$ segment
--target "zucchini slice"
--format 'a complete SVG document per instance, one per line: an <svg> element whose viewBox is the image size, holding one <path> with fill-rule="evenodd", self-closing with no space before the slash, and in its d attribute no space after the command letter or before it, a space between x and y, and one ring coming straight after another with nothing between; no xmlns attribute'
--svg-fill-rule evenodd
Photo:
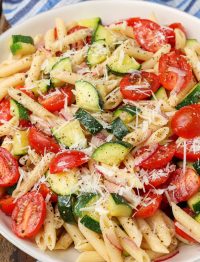
<svg viewBox="0 0 200 262"><path fill-rule="evenodd" d="M75 171L70 170L69 172L64 172L57 174L52 174L48 171L46 175L47 180L53 192L54 192L59 195L69 195L73 194L76 190L76 185L78 182L77 173L76 175Z"/></svg>
<svg viewBox="0 0 200 262"><path fill-rule="evenodd" d="M103 106L102 100L96 88L90 83L86 81L80 80L81 81L77 81L75 85L76 93L76 104L80 107L86 110L93 112L98 112L102 110L102 106Z"/></svg>
<svg viewBox="0 0 200 262"><path fill-rule="evenodd" d="M130 217L132 214L132 210L131 206L128 203L123 197L118 194L114 193L111 193L108 199L107 206L107 207L109 211L110 216L121 217Z"/></svg>
<svg viewBox="0 0 200 262"><path fill-rule="evenodd" d="M127 154L128 154L132 147L129 143L124 142L120 141L114 141L112 142L108 142L103 144L94 151L92 155L92 158L97 161L109 165L119 165L121 161L123 161Z"/></svg>
<svg viewBox="0 0 200 262"><path fill-rule="evenodd" d="M197 104L200 100L200 85L198 82L198 84L194 86L194 87L188 95L176 106L176 109L179 109L185 106L192 104Z"/></svg>
<svg viewBox="0 0 200 262"><path fill-rule="evenodd" d="M48 91L50 87L50 83L49 79L42 79L34 82L35 87L31 90L33 92L35 96L39 96L42 92L42 94L46 94Z"/></svg>
<svg viewBox="0 0 200 262"><path fill-rule="evenodd" d="M81 211L82 208L88 207L92 205L99 199L99 195L98 195L94 193L85 193L81 194L78 198L74 207L74 213L76 217L80 217L81 218L89 212L86 211Z"/></svg>
<svg viewBox="0 0 200 262"><path fill-rule="evenodd" d="M200 176L200 161L198 160L195 162L194 162L192 166L193 166L193 167Z"/></svg>
<svg viewBox="0 0 200 262"><path fill-rule="evenodd" d="M65 125L55 127L52 129L52 133L53 135L60 144L62 144L67 147L71 147L75 146L77 148L85 148L87 145L87 141L81 128L80 124L78 120L74 120L70 122L65 124Z"/></svg>
<svg viewBox="0 0 200 262"><path fill-rule="evenodd" d="M112 123L108 131L112 133L117 139L122 140L122 138L128 134L129 133L129 129L127 127L119 117L117 117Z"/></svg>
<svg viewBox="0 0 200 262"><path fill-rule="evenodd" d="M91 67L92 67L100 63L101 63L106 60L107 57L109 56L110 52L109 48L107 44L104 40L99 40L95 42L93 42L93 43L90 47L87 54L87 64Z"/></svg>
<svg viewBox="0 0 200 262"><path fill-rule="evenodd" d="M158 100L164 100L164 101L168 100L168 97L166 91L164 87L160 87L155 93L154 96L152 96L151 100L155 100L155 98Z"/></svg>
<svg viewBox="0 0 200 262"><path fill-rule="evenodd" d="M200 222L200 214L197 214L194 218L199 224Z"/></svg>
<svg viewBox="0 0 200 262"><path fill-rule="evenodd" d="M92 42L95 42L99 40L104 40L107 44L107 45L111 47L114 46L115 41L115 37L113 35L109 30L110 29L108 29L102 25L99 24L93 36Z"/></svg>
<svg viewBox="0 0 200 262"><path fill-rule="evenodd" d="M99 132L103 129L103 126L90 114L86 111L81 108L79 108L77 112L76 111L75 116L80 122L91 134L95 134Z"/></svg>
<svg viewBox="0 0 200 262"><path fill-rule="evenodd" d="M17 130L14 135L13 138L13 154L16 156L25 155L28 151L29 142L28 137L28 130L24 130L24 131L21 130Z"/></svg>
<svg viewBox="0 0 200 262"><path fill-rule="evenodd" d="M11 44L13 44L18 42L27 43L33 45L34 45L34 41L32 37L31 36L19 35L12 35L11 40Z"/></svg>
<svg viewBox="0 0 200 262"><path fill-rule="evenodd" d="M19 42L12 44L10 47L10 49L13 55L18 55L22 56L29 55L35 53L36 49L36 47L34 45L26 43Z"/></svg>
<svg viewBox="0 0 200 262"><path fill-rule="evenodd" d="M140 109L134 106L124 106L120 108L119 108L113 112L115 113L113 114L114 118L118 118L119 117L122 121L126 123L130 123L140 111Z"/></svg>
<svg viewBox="0 0 200 262"><path fill-rule="evenodd" d="M68 58L63 58L61 59L52 66L52 69L50 73L51 80L51 84L52 83L54 87L59 87L65 85L65 82L62 81L53 77L51 77L51 73L52 73L58 70L70 72L72 72L72 67L70 58L66 57Z"/></svg>
<svg viewBox="0 0 200 262"><path fill-rule="evenodd" d="M200 192L197 193L193 196L187 201L188 205L192 210L193 211L196 213L200 213Z"/></svg>
<svg viewBox="0 0 200 262"><path fill-rule="evenodd" d="M58 196L58 209L61 217L64 221L68 223L72 223L72 224L76 222L73 212L74 205L75 203L75 197L72 193L72 195Z"/></svg>
<svg viewBox="0 0 200 262"><path fill-rule="evenodd" d="M58 57L51 57L47 59L46 59L42 65L42 68L41 68L44 74L46 75L50 74L51 71L53 66L61 59Z"/></svg>
<svg viewBox="0 0 200 262"><path fill-rule="evenodd" d="M88 27L92 29L92 30L96 30L96 28L97 28L100 23L101 25L101 18L99 17L92 17L94 18L83 19L78 21L78 25Z"/></svg>
<svg viewBox="0 0 200 262"><path fill-rule="evenodd" d="M13 99L10 100L10 105L11 115L18 117L21 121L21 119L28 120L29 120L29 117L28 110L22 105L15 100Z"/></svg>
<svg viewBox="0 0 200 262"><path fill-rule="evenodd" d="M80 221L84 226L93 231L97 233L101 233L100 223L99 222L99 218L94 214L96 213L91 213L89 214L84 216Z"/></svg>

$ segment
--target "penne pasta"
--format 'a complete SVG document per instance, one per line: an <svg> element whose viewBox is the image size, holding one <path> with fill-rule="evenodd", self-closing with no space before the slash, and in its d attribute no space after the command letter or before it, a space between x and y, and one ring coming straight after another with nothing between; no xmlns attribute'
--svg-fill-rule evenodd
<svg viewBox="0 0 200 262"><path fill-rule="evenodd" d="M60 39L64 38L66 35L66 29L65 24L63 20L59 18L56 18L55 20L56 26L57 38Z"/></svg>
<svg viewBox="0 0 200 262"><path fill-rule="evenodd" d="M60 236L60 237L56 243L56 244L54 248L54 250L64 250L68 249L73 242L73 241L69 234L65 232Z"/></svg>
<svg viewBox="0 0 200 262"><path fill-rule="evenodd" d="M174 30L175 36L175 48L178 49L183 49L185 47L186 43L186 37L185 33L181 30L177 28Z"/></svg>
<svg viewBox="0 0 200 262"><path fill-rule="evenodd" d="M12 135L15 133L15 129L16 129L19 123L19 122L17 117L12 117L14 118L10 118L12 119L8 121L4 124L0 126L0 137Z"/></svg>
<svg viewBox="0 0 200 262"><path fill-rule="evenodd" d="M47 31L44 37L45 47L47 50L51 50L51 47L55 40L54 31L54 29L51 29Z"/></svg>
<svg viewBox="0 0 200 262"><path fill-rule="evenodd" d="M81 253L76 261L77 262L104 262L105 260L95 251L86 251L82 253Z"/></svg>
<svg viewBox="0 0 200 262"><path fill-rule="evenodd" d="M35 238L35 241L38 247L43 251L45 251L47 247L47 244L45 240L44 239L44 228L42 228L37 234Z"/></svg>

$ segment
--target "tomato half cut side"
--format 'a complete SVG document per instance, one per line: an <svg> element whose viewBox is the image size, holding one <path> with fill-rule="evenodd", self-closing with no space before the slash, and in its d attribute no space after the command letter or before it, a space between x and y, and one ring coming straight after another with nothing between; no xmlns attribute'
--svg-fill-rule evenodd
<svg viewBox="0 0 200 262"><path fill-rule="evenodd" d="M3 99L0 103L0 125L4 124L6 122L4 121L9 121L12 117L10 113L10 100L8 99Z"/></svg>
<svg viewBox="0 0 200 262"><path fill-rule="evenodd" d="M176 203L186 201L190 198L196 193L197 193L200 187L200 180L198 175L193 169L189 168L186 169L185 173L184 173L182 168L180 168L171 174L169 181L168 180L169 185L174 187L174 190L170 191L168 191L169 196L171 200L172 201Z"/></svg>
<svg viewBox="0 0 200 262"><path fill-rule="evenodd" d="M123 77L120 83L120 91L125 99L134 100L141 100L149 98L152 96L152 93L155 93L158 89L160 85L159 83L159 79L157 75L153 73L142 71L143 72L134 73L127 75Z"/></svg>
<svg viewBox="0 0 200 262"><path fill-rule="evenodd" d="M160 206L162 199L162 195L158 195L152 192L148 192L144 197L143 204L138 207L136 212L134 213L133 217L140 218L147 218L153 216L154 214Z"/></svg>
<svg viewBox="0 0 200 262"><path fill-rule="evenodd" d="M15 204L14 200L15 200L14 198L8 195L8 196L3 197L5 198L0 199L0 208L6 215L10 216L12 213L16 204Z"/></svg>
<svg viewBox="0 0 200 262"><path fill-rule="evenodd" d="M52 196L50 197L50 201L56 203L58 200L58 196L54 193L53 193L49 187L44 183L41 183L39 187L39 194L40 192L45 200L48 195Z"/></svg>
<svg viewBox="0 0 200 262"><path fill-rule="evenodd" d="M18 169L18 163L11 153L4 148L2 147L0 147L0 186L4 187L8 187L14 185L18 180L20 176Z"/></svg>
<svg viewBox="0 0 200 262"><path fill-rule="evenodd" d="M174 30L175 29L179 29L186 35L187 35L185 27L180 23L176 22L178 23L173 23L169 25L170 28Z"/></svg>

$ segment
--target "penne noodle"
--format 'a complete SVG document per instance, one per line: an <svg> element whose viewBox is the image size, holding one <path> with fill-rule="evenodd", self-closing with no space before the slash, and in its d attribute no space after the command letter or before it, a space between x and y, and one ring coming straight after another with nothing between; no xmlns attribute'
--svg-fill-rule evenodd
<svg viewBox="0 0 200 262"><path fill-rule="evenodd" d="M64 38L66 35L66 29L64 21L60 18L56 18L55 21L56 24L57 38L60 39Z"/></svg>
<svg viewBox="0 0 200 262"><path fill-rule="evenodd" d="M65 232L64 232L56 243L55 248L54 246L54 250L64 250L68 249L73 242L73 241L69 234Z"/></svg>
<svg viewBox="0 0 200 262"><path fill-rule="evenodd" d="M43 251L45 251L47 247L46 242L44 239L44 228L40 229L40 230L35 237L35 241L38 247Z"/></svg>
<svg viewBox="0 0 200 262"><path fill-rule="evenodd" d="M175 48L178 49L183 49L185 47L186 43L186 37L185 33L181 30L177 28L174 30L175 36Z"/></svg>
<svg viewBox="0 0 200 262"><path fill-rule="evenodd" d="M11 137L7 136L6 136L3 141L1 145L1 147L5 148L7 151L11 152L13 145L12 146L13 141Z"/></svg>
<svg viewBox="0 0 200 262"><path fill-rule="evenodd" d="M170 131L168 127L161 127L152 134L145 143L145 145L149 145L162 142L162 141L168 137L169 131Z"/></svg>
<svg viewBox="0 0 200 262"><path fill-rule="evenodd" d="M104 262L105 260L95 251L86 251L82 253L81 253L76 261L77 262Z"/></svg>
<svg viewBox="0 0 200 262"><path fill-rule="evenodd" d="M45 49L50 50L51 50L51 47L55 40L54 29L51 29L47 31L44 37L45 47Z"/></svg>
<svg viewBox="0 0 200 262"><path fill-rule="evenodd" d="M10 118L12 119L8 121L4 124L0 126L0 137L6 136L8 135L12 135L14 134L17 127L18 127L19 121L17 117L12 117L14 118Z"/></svg>
<svg viewBox="0 0 200 262"><path fill-rule="evenodd" d="M194 73L198 81L200 81L200 61L197 55L197 54L194 49L191 48L186 46L184 49L184 50L189 61L192 67Z"/></svg>

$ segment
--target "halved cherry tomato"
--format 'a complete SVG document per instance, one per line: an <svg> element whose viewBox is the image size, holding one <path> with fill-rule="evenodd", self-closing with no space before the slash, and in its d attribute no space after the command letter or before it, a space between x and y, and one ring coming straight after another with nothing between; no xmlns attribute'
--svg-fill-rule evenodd
<svg viewBox="0 0 200 262"><path fill-rule="evenodd" d="M148 192L144 197L144 201L142 206L141 204L137 209L133 216L139 218L147 218L153 216L155 212L156 212L160 205L162 200L162 195L158 195L152 192Z"/></svg>
<svg viewBox="0 0 200 262"><path fill-rule="evenodd" d="M16 89L18 89L30 97L35 100L35 96L34 96L33 92L29 91L30 90L25 90L25 87L23 86L17 86Z"/></svg>
<svg viewBox="0 0 200 262"><path fill-rule="evenodd" d="M50 172L51 173L58 173L62 172L67 169L71 169L75 167L77 167L85 163L89 160L86 154L80 151L74 150L70 150L68 151L67 151L60 153L54 157L51 161L49 166Z"/></svg>
<svg viewBox="0 0 200 262"><path fill-rule="evenodd" d="M188 139L190 140L186 140L186 157L187 161L198 161L196 160L200 159L200 149L198 145L200 144L200 140L195 142L193 139ZM184 159L184 146L181 144L176 146L175 157L179 158L180 159ZM194 145L196 144L197 146Z"/></svg>
<svg viewBox="0 0 200 262"><path fill-rule="evenodd" d="M51 96L47 95L49 96L47 98L43 97L39 97L38 100L41 105L45 108L51 112L60 111L63 107L64 109L65 99L67 99L67 104L70 106L72 104L73 98L72 87L70 86L65 86L67 87L60 88L60 93L59 93L56 91L51 93Z"/></svg>
<svg viewBox="0 0 200 262"><path fill-rule="evenodd" d="M129 18L125 20L127 22L127 26L129 26L134 27L136 24L137 23L142 19L138 17L131 17L133 18ZM117 23L115 24L119 24L123 22L124 21L121 21Z"/></svg>
<svg viewBox="0 0 200 262"><path fill-rule="evenodd" d="M26 129L32 126L32 123L28 120L24 119L20 119L19 122L19 127L23 129Z"/></svg>
<svg viewBox="0 0 200 262"><path fill-rule="evenodd" d="M174 51L167 54L163 54L160 59L159 62L159 74L160 82L167 90L171 90L176 89L178 93L187 86L187 84L191 81L192 77L192 70L190 65L184 56L178 52Z"/></svg>
<svg viewBox="0 0 200 262"><path fill-rule="evenodd" d="M169 27L162 27L163 31L166 36L166 37L168 44L170 44L173 49L175 46L175 33L173 29Z"/></svg>
<svg viewBox="0 0 200 262"><path fill-rule="evenodd" d="M53 202L57 202L58 200L58 196L54 193L51 191L49 187L47 187L45 183L41 183L43 184L40 184L39 189L39 193L41 193L44 198L44 199L48 196L46 195L51 195L50 201Z"/></svg>
<svg viewBox="0 0 200 262"><path fill-rule="evenodd" d="M138 19L138 22L137 20L133 22L133 27L136 40L142 48L146 50L151 52L155 52L159 50L162 46L168 43L168 40L166 35L164 31L161 26L154 22L147 19Z"/></svg>
<svg viewBox="0 0 200 262"><path fill-rule="evenodd" d="M192 105L191 105L183 107L174 114L171 121L171 127L174 133L179 136L184 138L189 139L196 138L194 137L200 136L200 105L196 104Z"/></svg>
<svg viewBox="0 0 200 262"><path fill-rule="evenodd" d="M158 169L166 166L172 159L175 153L175 145L174 143L170 143L170 144L159 146L155 153L150 156L150 157L139 164L140 167L144 169L150 169L148 170Z"/></svg>
<svg viewBox="0 0 200 262"><path fill-rule="evenodd" d="M9 121L12 117L10 113L10 100L6 99L3 99L0 103L0 125L4 124L4 121Z"/></svg>
<svg viewBox="0 0 200 262"><path fill-rule="evenodd" d="M38 131L35 127L31 127L29 130L29 134L28 137L30 146L34 149L35 149L36 153L40 154L44 154L45 152L49 152L58 153L60 149L59 145L56 142L53 138L48 136L40 131Z"/></svg>
<svg viewBox="0 0 200 262"><path fill-rule="evenodd" d="M168 26L174 30L175 29L179 29L185 33L185 35L187 35L186 31L183 25L182 24L177 22L178 23L173 23Z"/></svg>
<svg viewBox="0 0 200 262"><path fill-rule="evenodd" d="M5 196L4 198L0 199L0 208L5 214L10 216L11 215L13 210L15 206L15 202L13 201L16 199L10 196Z"/></svg>
<svg viewBox="0 0 200 262"><path fill-rule="evenodd" d="M4 187L8 187L14 185L18 180L20 176L18 169L18 163L11 153L4 148L2 147L0 147L0 186Z"/></svg>
<svg viewBox="0 0 200 262"><path fill-rule="evenodd" d="M82 47L86 45L84 44L90 44L91 42L91 36L87 36L89 37L86 37L86 41L84 42L83 40L79 40L78 42L71 45L71 49L73 49L78 50L84 48ZM82 29L86 29L88 27L82 26L76 25L78 26L75 26L68 31L67 33L68 35L73 33L77 31Z"/></svg>
<svg viewBox="0 0 200 262"><path fill-rule="evenodd" d="M168 191L170 198L173 202L177 203L181 202L186 201L195 194L199 190L200 186L200 180L198 175L193 169L189 168L186 169L185 173L183 173L183 169L181 167L174 172L172 173L168 182L171 186L175 186L175 189L172 191Z"/></svg>
<svg viewBox="0 0 200 262"><path fill-rule="evenodd" d="M158 76L153 73L146 72L142 71L141 73L134 73L127 75L123 77L120 83L120 90L124 98L131 100L140 100L148 98L152 96L152 93L156 92L160 85Z"/></svg>
<svg viewBox="0 0 200 262"><path fill-rule="evenodd" d="M46 215L46 205L43 196L39 193L38 193L34 191L27 193L17 200L16 205L12 213L12 229L15 234L19 237L24 238L29 238L33 237L37 234L41 227L45 219Z"/></svg>

